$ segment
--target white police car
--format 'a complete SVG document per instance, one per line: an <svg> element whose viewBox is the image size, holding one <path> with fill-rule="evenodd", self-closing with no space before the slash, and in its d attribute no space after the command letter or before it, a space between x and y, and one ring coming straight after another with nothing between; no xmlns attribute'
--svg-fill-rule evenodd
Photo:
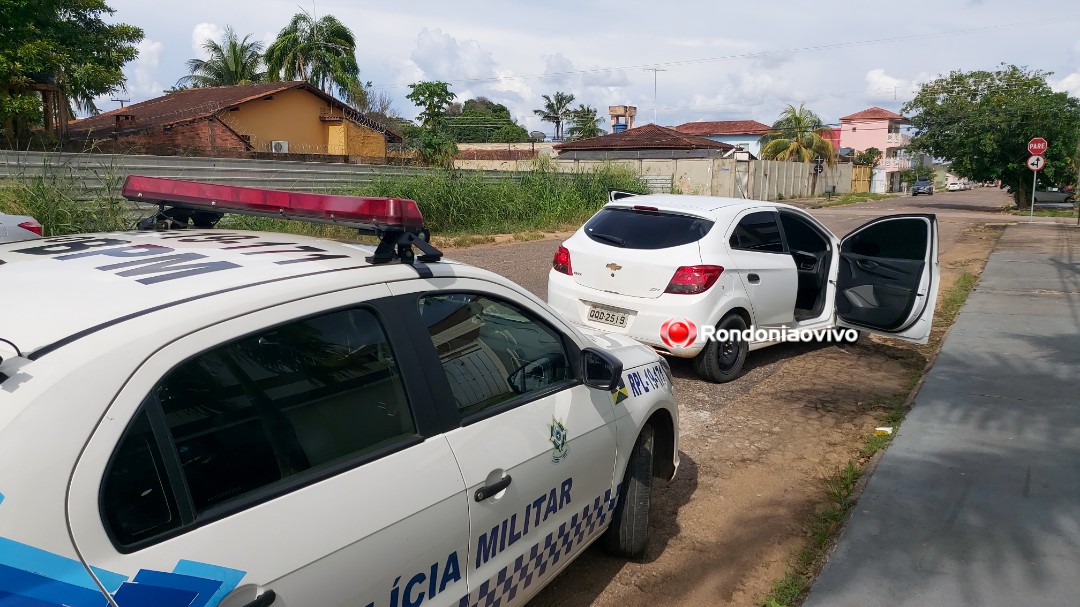
<svg viewBox="0 0 1080 607"><path fill-rule="evenodd" d="M169 229L63 237L0 245L0 285L34 285L0 294L0 604L129 607L515 605L525 602L596 539L623 555L640 556L646 548L651 477L672 478L678 463L678 416L668 368L654 352L625 337L581 333L520 287L490 272L445 261L422 238L422 219L413 201L306 195L131 176L123 189L127 197L177 205L158 216ZM378 248L279 234L176 227L180 224L210 225L221 209L339 222L382 236Z"/></svg>

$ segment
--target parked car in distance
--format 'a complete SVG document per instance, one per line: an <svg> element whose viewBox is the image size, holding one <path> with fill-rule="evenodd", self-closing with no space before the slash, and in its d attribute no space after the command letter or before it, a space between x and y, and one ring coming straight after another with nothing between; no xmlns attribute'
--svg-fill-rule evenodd
<svg viewBox="0 0 1080 607"><path fill-rule="evenodd" d="M932 196L934 192L934 185L932 181L928 179L918 179L912 187L912 196L916 196L921 194L930 195Z"/></svg>
<svg viewBox="0 0 1080 607"><path fill-rule="evenodd" d="M498 274L448 261L428 243L421 212L413 200L318 195L129 176L122 195L168 206L138 231L75 235L0 245L1 284L0 337L0 606L232 606L479 605L522 606L595 542L616 554L640 559L647 550L652 479L670 480L678 468L678 410L667 360L629 337L574 328L533 294ZM342 224L379 239L378 247L295 235L188 226L195 213L236 212Z"/></svg>
<svg viewBox="0 0 1080 607"><path fill-rule="evenodd" d="M0 243L24 241L41 237L43 230L41 224L36 221L33 217L0 213Z"/></svg>
<svg viewBox="0 0 1080 607"><path fill-rule="evenodd" d="M958 182L950 182L947 186L947 191L961 191L964 187Z"/></svg>
<svg viewBox="0 0 1080 607"><path fill-rule="evenodd" d="M1040 206L1059 205L1057 206L1071 207L1075 201L1075 194L1056 187L1048 187L1044 189L1036 189L1034 193L1034 201L1036 205Z"/></svg>
<svg viewBox="0 0 1080 607"><path fill-rule="evenodd" d="M650 195L623 197L613 192L608 203L556 251L548 284L548 303L574 325L626 335L675 357L693 359L697 373L712 382L727 382L739 377L748 352L780 342L769 331L813 331L844 327L920 343L927 341L938 290L937 223L933 214L890 215L870 220L840 240L804 210L780 203L720 197L676 195Z"/></svg>

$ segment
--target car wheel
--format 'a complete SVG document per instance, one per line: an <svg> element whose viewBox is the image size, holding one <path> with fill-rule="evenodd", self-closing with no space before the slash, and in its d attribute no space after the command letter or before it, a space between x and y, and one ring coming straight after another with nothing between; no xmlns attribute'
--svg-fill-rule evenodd
<svg viewBox="0 0 1080 607"><path fill-rule="evenodd" d="M694 360L695 369L699 375L708 380L717 383L723 383L731 381L741 375L748 350L748 343L740 339L721 342L715 339L707 343L705 348ZM747 328L745 322L741 316L733 313L725 317L717 326L717 330L725 329L729 332L742 332Z"/></svg>
<svg viewBox="0 0 1080 607"><path fill-rule="evenodd" d="M653 453L655 442L655 433L652 425L646 425L642 429L630 455L623 481L619 488L618 500L610 525L601 538L601 543L605 550L613 555L637 559L644 557L647 549L649 536L649 512L651 504L651 496L654 460Z"/></svg>

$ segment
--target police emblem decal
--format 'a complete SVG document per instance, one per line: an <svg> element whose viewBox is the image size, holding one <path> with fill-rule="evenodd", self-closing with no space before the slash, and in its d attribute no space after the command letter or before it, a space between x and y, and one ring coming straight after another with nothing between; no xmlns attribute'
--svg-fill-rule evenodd
<svg viewBox="0 0 1080 607"><path fill-rule="evenodd" d="M552 456L552 461L557 464L567 457L569 451L568 440L568 434L563 420L553 417L552 422L549 426L550 435L549 439L554 448Z"/></svg>

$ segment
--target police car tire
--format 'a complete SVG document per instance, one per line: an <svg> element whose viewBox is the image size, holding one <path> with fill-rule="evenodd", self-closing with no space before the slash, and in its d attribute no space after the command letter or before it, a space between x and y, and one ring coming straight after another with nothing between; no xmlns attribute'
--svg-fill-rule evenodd
<svg viewBox="0 0 1080 607"><path fill-rule="evenodd" d="M720 360L721 348L725 345L717 340L710 340L701 352L693 360L695 368L698 374L709 381L716 383L724 383L734 380L742 374L748 350L748 344L740 340L735 342L735 347L738 348L737 355L732 364L723 365ZM745 320L739 315L735 313L731 313L722 319L717 326L717 330L724 329L731 331L743 331L747 328Z"/></svg>
<svg viewBox="0 0 1080 607"><path fill-rule="evenodd" d="M655 442L655 434L652 425L646 425L642 430L630 455L623 481L620 487L618 500L611 524L602 538L602 544L606 551L617 556L636 559L644 557L648 546L649 534L649 516L654 465L653 453Z"/></svg>

